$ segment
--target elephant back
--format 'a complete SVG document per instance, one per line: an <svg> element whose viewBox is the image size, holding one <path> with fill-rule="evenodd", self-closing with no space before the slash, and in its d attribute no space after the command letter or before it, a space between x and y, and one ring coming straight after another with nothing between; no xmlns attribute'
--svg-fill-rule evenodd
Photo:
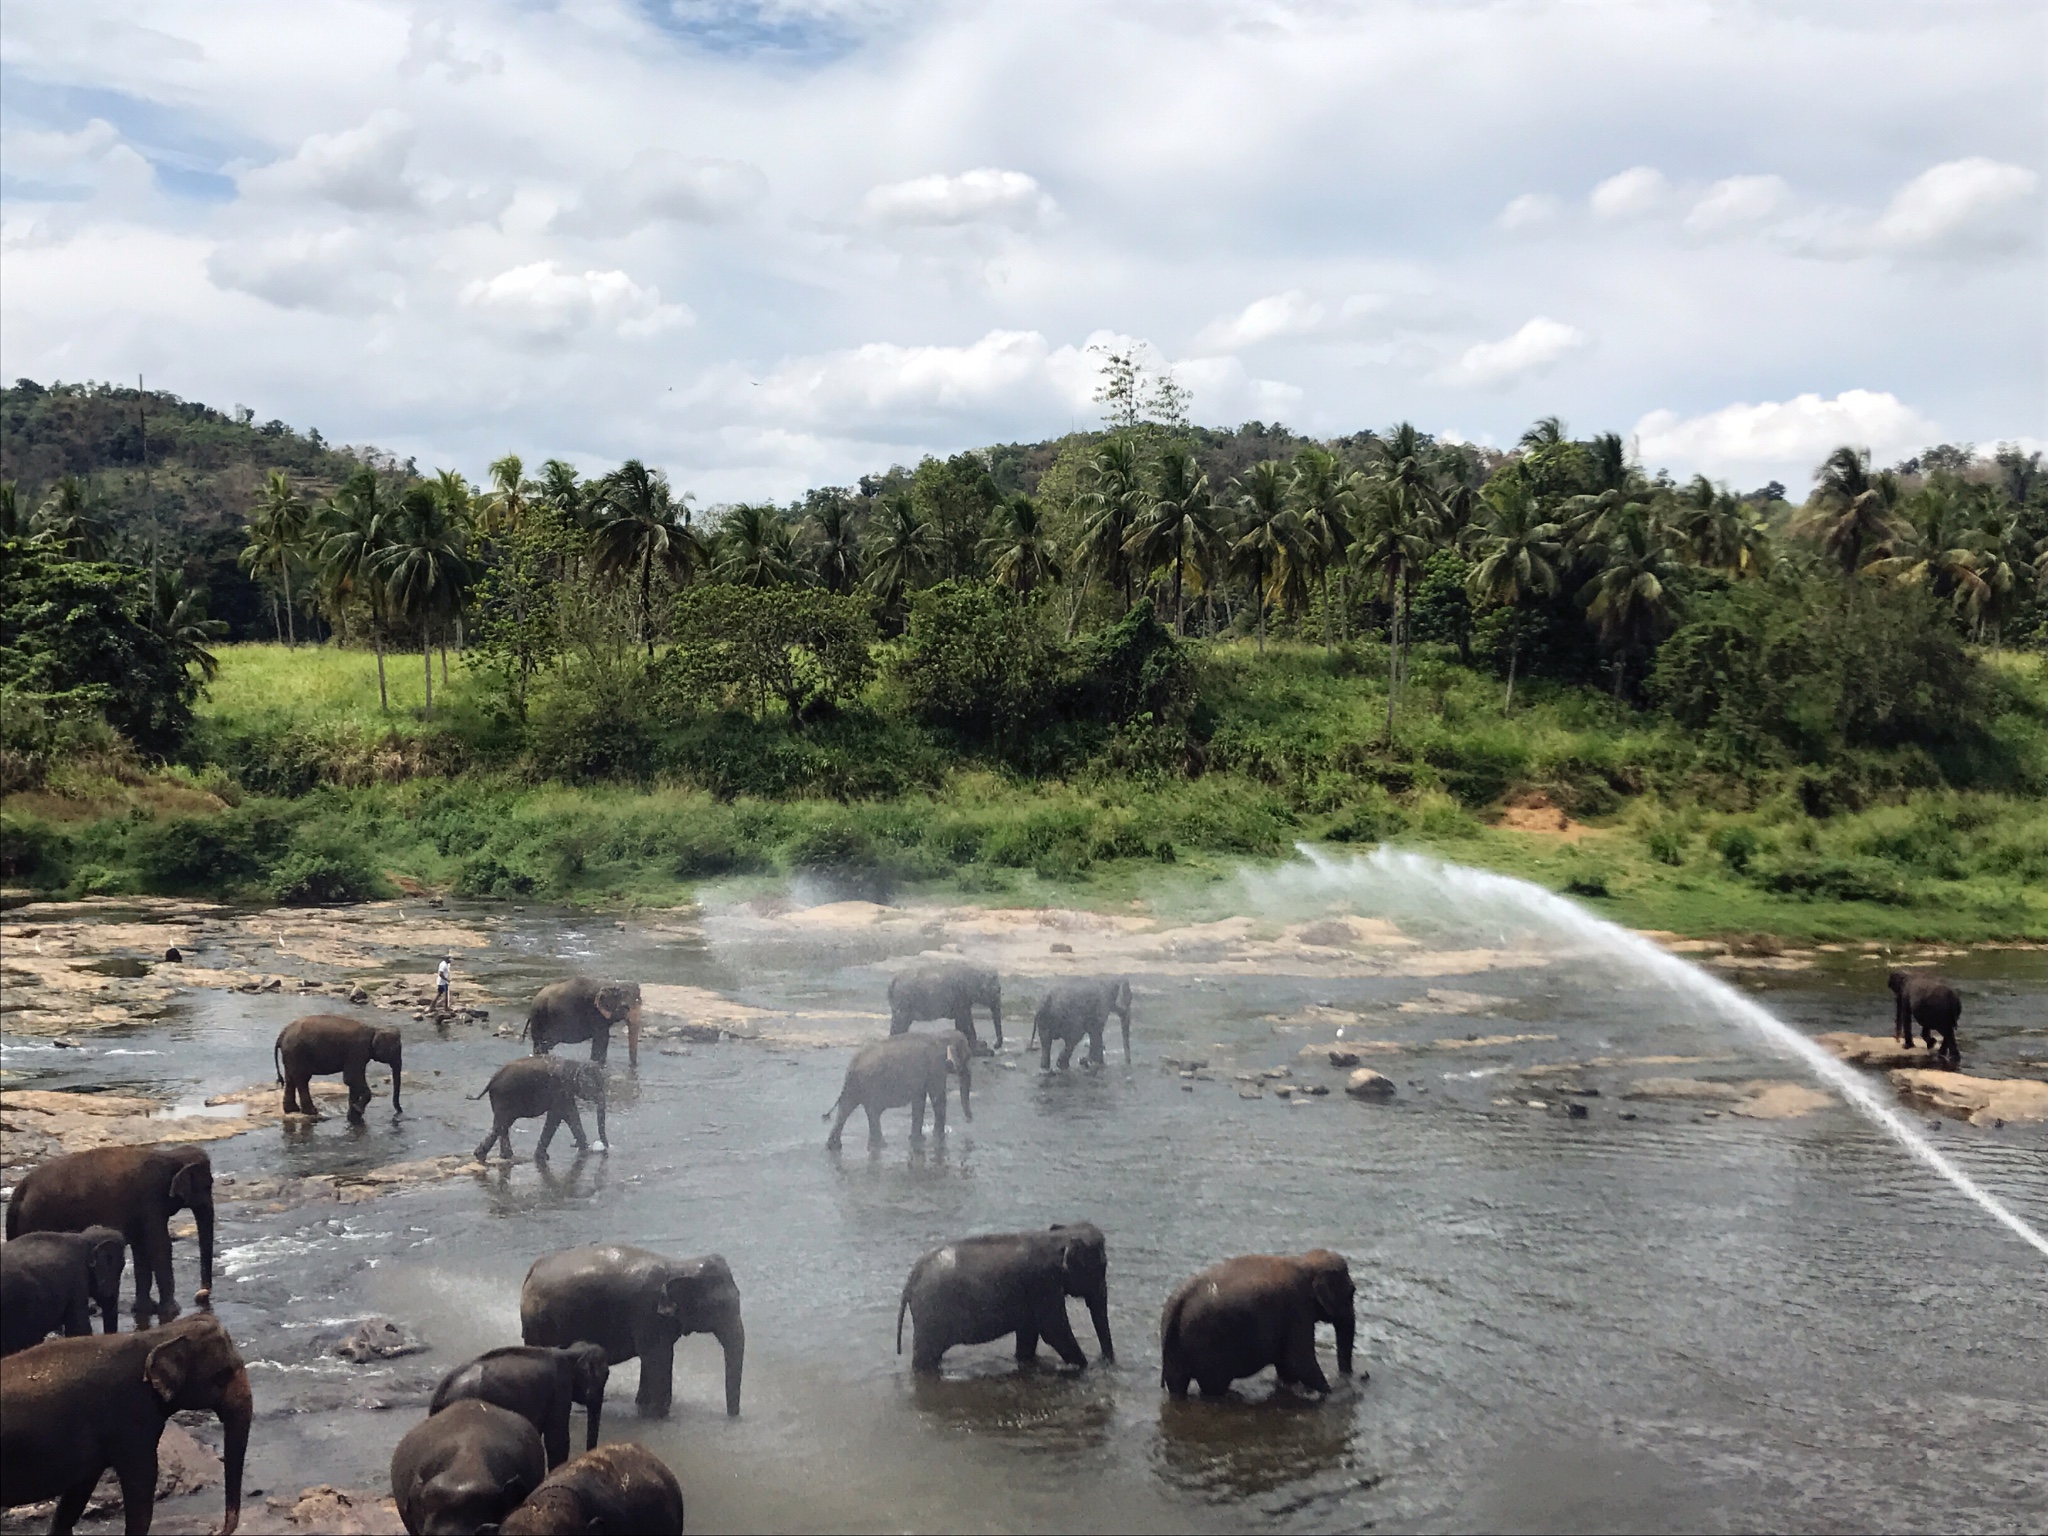
<svg viewBox="0 0 2048 1536"><path fill-rule="evenodd" d="M603 1347L613 1365L635 1354L634 1322L649 1289L658 1287L674 1265L660 1254L627 1245L599 1243L544 1254L530 1269L520 1293L523 1343L563 1349L581 1341Z"/></svg>

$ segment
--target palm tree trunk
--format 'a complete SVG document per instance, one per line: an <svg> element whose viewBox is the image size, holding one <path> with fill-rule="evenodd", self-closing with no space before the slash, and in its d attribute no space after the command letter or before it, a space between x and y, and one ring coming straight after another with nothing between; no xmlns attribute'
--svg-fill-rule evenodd
<svg viewBox="0 0 2048 1536"><path fill-rule="evenodd" d="M1265 645L1266 629L1266 597L1264 572L1261 570L1254 584L1253 596L1257 606L1256 613L1257 649L1259 655L1263 657Z"/></svg>
<svg viewBox="0 0 2048 1536"><path fill-rule="evenodd" d="M1321 573L1322 620L1323 635L1326 651L1333 648L1332 633L1332 618L1329 597L1329 574L1326 566Z"/></svg>
<svg viewBox="0 0 2048 1536"><path fill-rule="evenodd" d="M286 627L288 642L291 646L296 647L295 624L292 610L293 606L289 575L289 567L287 563L282 573L285 600L284 604Z"/></svg>
<svg viewBox="0 0 2048 1536"><path fill-rule="evenodd" d="M652 660L652 644L650 618L649 614L651 595L650 591L651 575L652 543L650 539L644 552L640 599L642 636L648 657Z"/></svg>
<svg viewBox="0 0 2048 1536"><path fill-rule="evenodd" d="M1511 714L1512 704L1519 646L1512 644L1504 705L1504 714Z"/></svg>
<svg viewBox="0 0 2048 1536"><path fill-rule="evenodd" d="M440 654L442 679L445 688L448 683L448 655L445 633L441 639L439 648Z"/></svg>
<svg viewBox="0 0 2048 1536"><path fill-rule="evenodd" d="M1184 638L1186 634L1183 594L1183 572L1184 562L1177 557L1174 564L1173 590L1175 613L1175 629L1178 636Z"/></svg>
<svg viewBox="0 0 2048 1536"><path fill-rule="evenodd" d="M373 639L377 660L380 695L380 708L388 715L389 707L381 629L373 619L372 623Z"/></svg>
<svg viewBox="0 0 2048 1536"><path fill-rule="evenodd" d="M425 718L432 719L432 697L433 661L431 635L423 624L422 648L425 682Z"/></svg>
<svg viewBox="0 0 2048 1536"><path fill-rule="evenodd" d="M279 617L278 606L275 598L273 596L272 605L274 632L278 641L282 643L283 637L282 622Z"/></svg>

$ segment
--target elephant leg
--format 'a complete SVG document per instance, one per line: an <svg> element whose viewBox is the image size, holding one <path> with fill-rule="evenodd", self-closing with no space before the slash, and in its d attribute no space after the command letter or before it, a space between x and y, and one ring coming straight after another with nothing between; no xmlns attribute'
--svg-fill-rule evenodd
<svg viewBox="0 0 2048 1536"><path fill-rule="evenodd" d="M836 1150L840 1147L843 1129L856 1106L853 1100L843 1099L837 1107L837 1120L827 1138L826 1147Z"/></svg>
<svg viewBox="0 0 2048 1536"><path fill-rule="evenodd" d="M914 1336L912 1356L912 1367L914 1372L924 1374L937 1374L941 1367L941 1362L948 1344L940 1335L937 1328L927 1330L919 1329Z"/></svg>
<svg viewBox="0 0 2048 1536"><path fill-rule="evenodd" d="M672 1382L674 1342L668 1341L640 1350L641 1373L639 1390L636 1399L643 1416L666 1418L671 1410L673 1386Z"/></svg>
<svg viewBox="0 0 2048 1536"><path fill-rule="evenodd" d="M938 1138L944 1138L947 1131L947 1090L945 1077L942 1073L932 1095L933 1125L933 1135Z"/></svg>
<svg viewBox="0 0 2048 1536"><path fill-rule="evenodd" d="M908 1009L901 1007L893 1007L892 1012L890 1032L891 1037L906 1033L910 1029L912 1020Z"/></svg>
<svg viewBox="0 0 2048 1536"><path fill-rule="evenodd" d="M150 1246L153 1251L153 1264L157 1294L157 1316L159 1325L169 1322L179 1315L180 1308L176 1298L172 1253L172 1245L166 1225L160 1225L157 1233L151 1234Z"/></svg>
<svg viewBox="0 0 2048 1536"><path fill-rule="evenodd" d="M1036 1358L1040 1332L1034 1327L1028 1324L1018 1327L1015 1336L1015 1358L1020 1365L1032 1363Z"/></svg>
<svg viewBox="0 0 2048 1536"><path fill-rule="evenodd" d="M535 1154L536 1161L547 1160L549 1145L564 1119L559 1108L551 1108L547 1114Z"/></svg>
<svg viewBox="0 0 2048 1536"><path fill-rule="evenodd" d="M1041 1071L1051 1071L1052 1035L1041 1030Z"/></svg>
<svg viewBox="0 0 2048 1536"><path fill-rule="evenodd" d="M1162 1383L1171 1396L1177 1398L1186 1398L1193 1377L1188 1368L1174 1354L1169 1354L1162 1365Z"/></svg>
<svg viewBox="0 0 2048 1536"><path fill-rule="evenodd" d="M492 1143L500 1137L504 1129L502 1122L495 1124L478 1145L473 1155L475 1160L479 1162L487 1161Z"/></svg>
<svg viewBox="0 0 2048 1536"><path fill-rule="evenodd" d="M57 1502L49 1529L53 1536L68 1536L80 1518L96 1487L101 1473L96 1471L92 1476L65 1490Z"/></svg>
<svg viewBox="0 0 2048 1536"><path fill-rule="evenodd" d="M920 1089L913 1097L910 1107L912 1122L911 1141L920 1143L924 1138L924 1124L927 1094L925 1090Z"/></svg>
<svg viewBox="0 0 2048 1536"><path fill-rule="evenodd" d="M550 1471L566 1461L570 1453L570 1405L566 1397L550 1409L543 1439Z"/></svg>
<svg viewBox="0 0 2048 1536"><path fill-rule="evenodd" d="M146 1329L153 1314L150 1292L152 1272L149 1261L147 1244L137 1239L130 1244L135 1285L134 1314L137 1332Z"/></svg>
<svg viewBox="0 0 2048 1536"><path fill-rule="evenodd" d="M344 1072L344 1081L348 1089L349 1119L359 1121L363 1119L365 1111L372 1098L365 1067L359 1066Z"/></svg>
<svg viewBox="0 0 2048 1536"><path fill-rule="evenodd" d="M1085 1369L1087 1361L1066 1314L1063 1298L1056 1298L1042 1317L1038 1330L1045 1340L1067 1365Z"/></svg>
<svg viewBox="0 0 2048 1536"><path fill-rule="evenodd" d="M1064 1071L1069 1069L1076 1044L1078 1043L1078 1037L1065 1035L1062 1039L1062 1051L1058 1065L1060 1070Z"/></svg>
<svg viewBox="0 0 2048 1536"><path fill-rule="evenodd" d="M1276 1373L1280 1381L1325 1395L1331 1389L1316 1356L1313 1323L1307 1322L1290 1331Z"/></svg>
<svg viewBox="0 0 2048 1536"><path fill-rule="evenodd" d="M977 1032L971 1004L963 1007L954 1017L956 1029L968 1038L970 1051L977 1056L984 1054L984 1049Z"/></svg>
<svg viewBox="0 0 2048 1536"><path fill-rule="evenodd" d="M591 1038L591 1048L590 1061L601 1065L606 1063L608 1057L609 1035L609 1023L601 1023L593 1031Z"/></svg>
<svg viewBox="0 0 2048 1536"><path fill-rule="evenodd" d="M865 1108L869 1124L869 1145L880 1145L883 1140L881 1125L881 1109L868 1104Z"/></svg>
<svg viewBox="0 0 2048 1536"><path fill-rule="evenodd" d="M572 1097L565 1096L565 1100L559 1113L561 1120L566 1123L579 1153L589 1152L589 1142L583 1127L578 1110Z"/></svg>
<svg viewBox="0 0 2048 1536"><path fill-rule="evenodd" d="M1228 1395L1234 1379L1227 1375L1212 1374L1199 1377L1201 1394L1204 1399L1219 1399Z"/></svg>
<svg viewBox="0 0 2048 1536"><path fill-rule="evenodd" d="M1104 1028L1099 1026L1090 1032L1090 1050L1088 1060L1093 1066L1100 1067L1105 1065Z"/></svg>
<svg viewBox="0 0 2048 1536"><path fill-rule="evenodd" d="M151 1528L158 1470L155 1448L152 1444L147 1454L125 1458L116 1468L123 1499L126 1536L147 1536Z"/></svg>

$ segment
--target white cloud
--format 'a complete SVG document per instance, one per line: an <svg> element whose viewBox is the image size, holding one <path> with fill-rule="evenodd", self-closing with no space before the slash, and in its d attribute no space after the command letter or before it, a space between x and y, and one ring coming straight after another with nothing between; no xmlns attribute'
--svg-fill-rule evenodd
<svg viewBox="0 0 2048 1536"><path fill-rule="evenodd" d="M620 175L599 179L579 205L559 217L564 226L581 232L607 234L632 232L656 220L705 225L719 224L760 203L768 193L768 180L759 167L747 161L683 155L663 147L639 151Z"/></svg>
<svg viewBox="0 0 2048 1536"><path fill-rule="evenodd" d="M1526 193L1511 199L1496 218L1496 226L1503 230L1514 231L1545 227L1555 222L1562 211L1562 205L1559 199L1550 194Z"/></svg>
<svg viewBox="0 0 2048 1536"><path fill-rule="evenodd" d="M1880 462L1894 460L1941 437L1940 428L1891 393L1851 389L1829 400L1811 392L1783 402L1739 403L1687 419L1670 410L1651 411L1634 426L1639 453L1645 463L1720 478L1775 476L1796 487L1831 450L1844 444L1870 449Z"/></svg>
<svg viewBox="0 0 2048 1536"><path fill-rule="evenodd" d="M1993 237L2007 233L2005 218L2032 197L2040 181L2035 171L1980 156L1938 164L1901 186L1871 231L1877 245L1897 249L1935 248L1967 239Z"/></svg>
<svg viewBox="0 0 2048 1536"><path fill-rule="evenodd" d="M1669 189L1665 177L1656 168L1638 165L1600 182L1590 194L1589 205L1596 216L1605 219L1619 219L1639 216L1653 211L1662 204Z"/></svg>
<svg viewBox="0 0 2048 1536"><path fill-rule="evenodd" d="M534 337L560 339L595 325L623 336L647 336L672 327L693 324L695 317L685 305L662 303L658 289L640 285L621 270L570 272L551 259L514 267L488 279L477 279L464 286L458 295L461 305Z"/></svg>
<svg viewBox="0 0 2048 1536"><path fill-rule="evenodd" d="M379 111L359 126L334 133L317 133L308 137L291 157L244 173L238 181L245 196L324 200L360 212L406 208L417 202L418 190L406 173L415 135L410 117L396 110Z"/></svg>
<svg viewBox="0 0 2048 1536"><path fill-rule="evenodd" d="M1504 387L1521 382L1548 370L1564 357L1587 346L1589 338L1577 328L1541 315L1531 319L1512 335L1496 342L1479 343L1467 349L1455 364L1439 373L1439 383L1480 387Z"/></svg>
<svg viewBox="0 0 2048 1536"><path fill-rule="evenodd" d="M1752 227L1783 211L1791 201L1790 189L1781 177L1774 175L1740 175L1726 178L1715 183L1696 201L1684 220L1685 229L1695 234L1714 235Z"/></svg>
<svg viewBox="0 0 2048 1536"><path fill-rule="evenodd" d="M762 379L749 398L755 413L803 422L884 425L905 417L927 419L935 415L981 414L1006 404L1017 406L1082 405L1088 394L1069 385L1061 401L1053 351L1039 331L992 330L969 346L910 346L877 342L841 351L786 361Z"/></svg>
<svg viewBox="0 0 2048 1536"><path fill-rule="evenodd" d="M346 227L322 230L297 229L277 238L224 243L216 248L207 262L208 277L219 287L244 292L282 308L344 313L380 307L393 301L400 292L399 282L387 263L388 251L375 246L360 230Z"/></svg>
<svg viewBox="0 0 2048 1536"><path fill-rule="evenodd" d="M1323 324L1325 308L1301 290L1293 289L1256 299L1235 316L1218 317L1205 326L1195 339L1196 347L1205 352L1232 352L1276 338L1311 334ZM1346 300L1345 314L1352 313L1352 300Z"/></svg>
<svg viewBox="0 0 2048 1536"><path fill-rule="evenodd" d="M983 166L955 176L936 174L870 188L862 200L862 212L874 224L902 226L941 226L990 223L1024 229L1051 217L1057 206L1032 175L1017 171Z"/></svg>

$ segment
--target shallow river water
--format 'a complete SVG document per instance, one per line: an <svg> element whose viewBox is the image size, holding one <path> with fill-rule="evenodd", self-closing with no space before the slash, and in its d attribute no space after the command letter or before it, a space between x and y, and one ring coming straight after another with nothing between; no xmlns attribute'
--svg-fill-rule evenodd
<svg viewBox="0 0 2048 1536"><path fill-rule="evenodd" d="M1839 1098L1796 1119L1747 1119L1698 1101L1623 1098L1632 1079L1677 1073L1733 1083L1814 1077L1736 1021L1711 984L1670 986L1597 935L1382 864L1331 880L1268 873L1185 893L1169 923L1248 913L1273 928L1338 913L1390 918L1444 966L1247 965L1201 943L1134 970L1133 1062L1111 1041L1107 1070L1043 1076L1020 1051L1043 976L1005 976L1009 1051L976 1073L973 1122L920 1146L897 1111L872 1152L857 1115L837 1156L822 1145L848 1049L801 1043L645 1041L635 1077L617 1040L610 1154L533 1165L533 1123L514 1135L521 1161L354 1206L221 1207L218 1310L251 1362L259 1409L248 1481L274 1495L320 1482L382 1489L391 1448L450 1366L518 1335L518 1285L539 1253L597 1239L728 1258L741 1286L748 1334L744 1413L723 1415L715 1341L682 1342L672 1419L635 1420L632 1365L613 1375L606 1438L640 1438L679 1471L693 1529L1948 1529L2040 1531L2048 1521L2048 1262ZM491 947L462 958L458 979L511 999L568 970L711 989L742 1002L880 1034L887 974L938 930L801 924L711 891L698 922L633 923L498 905L435 914L487 928ZM892 1348L898 1290L913 1259L947 1237L1081 1219L1108 1233L1116 1365L1018 1372L1006 1342L951 1354L943 1380L917 1381ZM1157 1311L1179 1279L1228 1254L1339 1249L1358 1282L1358 1376L1316 1403L1256 1381L1224 1402L1168 1402L1158 1383ZM210 1146L218 1174L305 1175L468 1151L487 1118L467 1097L520 1045L493 1032L524 1009L496 1007L490 1025L405 1026L407 1115L393 1121L382 1067L367 1125L262 1130ZM270 1042L305 1000L194 991L166 1019L63 1051L10 1039L6 1064L41 1087L131 1087L192 1100L270 1077ZM2048 952L1997 952L1945 960L1964 994L1965 1062L2039 1073L2048 1051ZM1740 972L1732 984L1802 1031L1889 1031L1881 960L1848 951L1801 972ZM1919 1113L1909 1123L2026 1224L2048 1229L2048 1130L1979 1128ZM1364 1059L1398 1082L1392 1103L1348 1101L1340 1074L1297 1058L1345 1032L1407 1047ZM429 1343L429 1352L360 1368L322 1353L351 1321L389 1316ZM1234 1074L1285 1066L1336 1091L1306 1102L1242 1097ZM1570 1118L1558 1082L1599 1090ZM1207 1078L1188 1081L1162 1060L1207 1059ZM179 1244L179 1290L189 1298L196 1255Z"/></svg>

